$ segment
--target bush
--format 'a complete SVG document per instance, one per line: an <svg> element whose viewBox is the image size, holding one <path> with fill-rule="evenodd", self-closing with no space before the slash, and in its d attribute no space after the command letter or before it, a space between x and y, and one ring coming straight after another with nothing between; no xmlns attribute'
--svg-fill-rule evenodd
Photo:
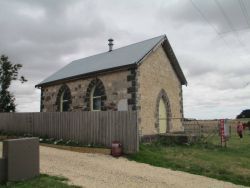
<svg viewBox="0 0 250 188"><path fill-rule="evenodd" d="M246 118L250 118L250 109L245 109L247 110L243 110L236 118L237 119Z"/></svg>

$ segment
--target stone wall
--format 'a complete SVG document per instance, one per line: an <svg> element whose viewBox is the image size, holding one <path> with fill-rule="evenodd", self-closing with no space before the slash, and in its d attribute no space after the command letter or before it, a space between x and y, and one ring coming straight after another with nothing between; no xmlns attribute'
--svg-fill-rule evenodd
<svg viewBox="0 0 250 188"><path fill-rule="evenodd" d="M105 74L94 77L85 78L73 81L69 81L64 83L51 86L46 86L42 87L41 92L42 90L41 99L41 111L45 112L49 112L58 111L57 102L56 103L58 93L62 85L65 84L70 88L72 98L70 107L70 111L89 110L88 104L87 104L86 100L89 95L88 92L88 88L90 83L97 79L101 80L104 86L106 95L104 104L105 110L126 110L126 109L130 110L134 109L134 105L132 102L131 104L132 96L131 92L132 80L134 70L122 70L124 71L119 71Z"/></svg>
<svg viewBox="0 0 250 188"><path fill-rule="evenodd" d="M169 123L168 132L182 131L183 129L181 119L178 119L183 117L182 96L182 86L175 72L172 67L162 46L160 46L153 51L144 61L139 67L137 71L138 88L137 103L137 108L141 110L138 111L139 125L139 131L141 135L148 135L157 134L158 132L159 121L158 116L158 107L159 97L165 96L166 100L166 106L170 106L167 110L169 115Z"/></svg>

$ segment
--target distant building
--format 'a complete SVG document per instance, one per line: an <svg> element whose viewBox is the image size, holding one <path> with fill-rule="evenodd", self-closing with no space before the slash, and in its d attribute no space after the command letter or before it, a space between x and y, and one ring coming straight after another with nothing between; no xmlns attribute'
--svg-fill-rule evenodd
<svg viewBox="0 0 250 188"><path fill-rule="evenodd" d="M181 119L177 119L183 117L183 109L182 86L188 84L173 51L166 36L162 35L154 38L113 50L113 40L109 39L109 51L74 61L47 78L36 86L41 88L41 112L72 111L133 111L138 110L138 115L139 130L141 135L152 135L160 133L179 131L183 130Z"/></svg>

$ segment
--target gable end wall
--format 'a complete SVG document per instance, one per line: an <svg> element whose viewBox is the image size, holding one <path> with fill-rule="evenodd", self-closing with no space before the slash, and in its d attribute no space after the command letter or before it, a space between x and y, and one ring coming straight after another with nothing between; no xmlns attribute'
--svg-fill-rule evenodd
<svg viewBox="0 0 250 188"><path fill-rule="evenodd" d="M138 114L139 122L139 131L141 136L147 135L158 134L158 118L157 99L162 89L164 89L168 96L171 110L171 116L170 123L169 132L183 131L182 123L183 113L182 91L182 87L181 83L176 74L162 46L160 46L148 56L138 68L137 72L138 82L138 95L137 104L139 108Z"/></svg>

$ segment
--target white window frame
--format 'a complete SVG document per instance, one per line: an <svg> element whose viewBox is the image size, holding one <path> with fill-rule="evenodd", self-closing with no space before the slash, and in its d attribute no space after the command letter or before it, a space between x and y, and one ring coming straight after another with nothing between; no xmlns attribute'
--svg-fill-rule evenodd
<svg viewBox="0 0 250 188"><path fill-rule="evenodd" d="M63 99L65 92L65 90L64 90L61 95L60 98L60 112L63 112L63 105L64 103L69 101L70 100L65 100Z"/></svg>
<svg viewBox="0 0 250 188"><path fill-rule="evenodd" d="M94 86L91 91L91 99L90 104L91 102L90 107L91 105L91 111L97 111L101 111L101 107L100 105L100 109L96 110L94 110L94 106L93 108L94 103L94 99L100 99L101 101L101 96L94 96L94 91L95 93L96 86Z"/></svg>

